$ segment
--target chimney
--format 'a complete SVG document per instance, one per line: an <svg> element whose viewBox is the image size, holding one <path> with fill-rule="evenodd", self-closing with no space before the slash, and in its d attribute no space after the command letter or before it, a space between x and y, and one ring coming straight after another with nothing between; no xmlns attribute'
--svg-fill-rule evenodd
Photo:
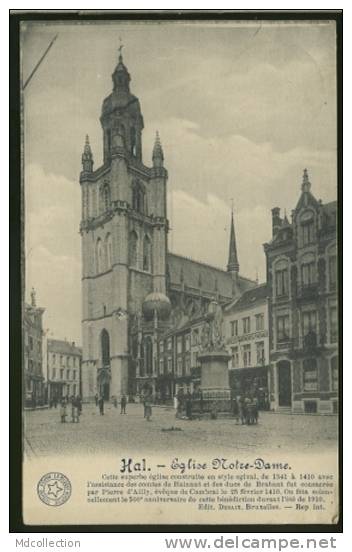
<svg viewBox="0 0 352 552"><path fill-rule="evenodd" d="M274 238L277 234L282 224L282 220L280 217L280 208L278 207L276 207L271 210L272 212L272 234Z"/></svg>

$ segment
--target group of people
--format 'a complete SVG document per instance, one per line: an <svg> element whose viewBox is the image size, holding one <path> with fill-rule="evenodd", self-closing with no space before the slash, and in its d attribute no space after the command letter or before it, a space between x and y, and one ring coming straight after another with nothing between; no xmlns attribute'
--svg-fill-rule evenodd
<svg viewBox="0 0 352 552"><path fill-rule="evenodd" d="M192 393L188 390L185 394L183 391L177 394L175 407L176 409L176 417L184 417L190 420L192 419L192 415L193 403L194 399L200 398L196 393Z"/></svg>
<svg viewBox="0 0 352 552"><path fill-rule="evenodd" d="M232 413L237 423L240 423L250 425L258 423L259 413L259 402L255 393L246 393L231 396L231 405ZM200 389L195 390L192 394L188 389L185 393L181 388L175 399L176 418L191 419L204 411L204 401L202 393ZM216 419L218 414L217 406L218 406L215 400L209 413L212 419Z"/></svg>
<svg viewBox="0 0 352 552"><path fill-rule="evenodd" d="M144 418L148 421L151 421L152 411L153 398L151 394L150 395L149 393L144 396L143 397L144 414Z"/></svg>
<svg viewBox="0 0 352 552"><path fill-rule="evenodd" d="M234 415L237 422L241 421L242 425L246 424L248 425L257 424L259 415L258 401L257 397L248 394L246 395L238 395L235 399L233 403L234 407Z"/></svg>
<svg viewBox="0 0 352 552"><path fill-rule="evenodd" d="M257 397L249 393L247 394L239 394L232 398L233 415L237 423L250 425L258 423L259 411L259 405ZM69 407L71 406L71 423L79 423L82 410L82 400L80 396L63 397L60 402L60 412L61 424L67 421ZM191 420L192 416L193 403L196 398L202 402L201 393L191 393L189 391L179 393L176 399L176 417L184 417ZM142 398L144 409L144 417L147 421L151 420L152 415L153 395L147 392ZM95 403L99 410L100 415L104 415L104 410L105 402L104 395L95 394ZM127 398L125 394L122 394L120 402L120 414L126 414ZM112 402L115 408L118 408L118 401L116 396L112 396ZM53 401L52 406L57 406L57 398Z"/></svg>
<svg viewBox="0 0 352 552"><path fill-rule="evenodd" d="M71 396L71 398L63 397L60 403L60 413L61 423L66 423L67 419L69 406L71 406L71 423L78 423L82 412L82 400L80 396L77 396Z"/></svg>
<svg viewBox="0 0 352 552"><path fill-rule="evenodd" d="M95 403L96 407L99 407L99 411L100 415L104 415L105 400L103 395L98 395L98 393L96 393L95 398ZM123 394L121 398L120 405L120 414L126 414L127 398L125 394ZM119 407L118 406L118 400L116 396L112 396L112 402L115 408Z"/></svg>

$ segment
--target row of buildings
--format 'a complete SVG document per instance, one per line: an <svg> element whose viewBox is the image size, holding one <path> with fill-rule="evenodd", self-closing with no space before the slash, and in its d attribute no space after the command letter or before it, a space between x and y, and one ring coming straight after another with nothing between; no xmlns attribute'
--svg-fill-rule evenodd
<svg viewBox="0 0 352 552"><path fill-rule="evenodd" d="M23 403L25 407L33 408L48 405L59 402L61 398L81 395L81 367L82 349L73 342L65 340L47 339L45 330L43 328L43 314L45 309L36 305L36 299L35 290L31 291L31 302L24 304L23 327Z"/></svg>
<svg viewBox="0 0 352 552"><path fill-rule="evenodd" d="M168 248L167 187L168 173L164 165L164 153L157 133L150 167L142 160L142 134L144 122L139 101L130 91L131 78L120 53L117 65L112 75L113 90L103 101L100 120L103 138L103 164L95 170L92 150L87 137L83 152L80 179L82 206L80 230L82 245L82 335L83 345L82 368L82 394L87 401L100 392L106 399L126 393L132 396L141 395L149 388L159 401L170 401L181 389L193 391L199 387L200 375L199 356L206 313L214 300L223 308L226 347L231 354L230 380L234 393L252 393L257 395L262 408L303 413L337 413L338 389L337 244L336 202L324 204L312 195L308 174L305 169L297 204L290 217L281 216L279 207L272 208L272 238L264 247L267 271L266 283L261 285L241 274L237 253L234 219L232 213L228 263L224 270L172 253Z"/></svg>

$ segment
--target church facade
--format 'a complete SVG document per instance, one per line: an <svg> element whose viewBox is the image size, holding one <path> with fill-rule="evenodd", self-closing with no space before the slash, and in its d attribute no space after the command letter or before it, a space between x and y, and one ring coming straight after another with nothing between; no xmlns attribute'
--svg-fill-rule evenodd
<svg viewBox="0 0 352 552"><path fill-rule="evenodd" d="M82 158L82 170L80 177L82 208L80 229L82 249L82 391L84 399L90 399L97 393L103 394L106 399L126 393L133 395L142 393L147 387L154 393L165 379L164 374L160 374L160 344L166 336L206 314L210 301L225 304L255 285L254 281L240 276L236 245L234 222L232 214L228 266L224 270L172 253L168 250L167 185L168 174L164 164L164 156L158 133L155 140L151 166L146 165L142 158L142 135L144 123L139 100L130 91L130 76L120 53L117 65L112 75L113 91L103 102L101 117L104 157L102 166L94 171L92 151L87 137ZM168 393L173 392L170 385Z"/></svg>

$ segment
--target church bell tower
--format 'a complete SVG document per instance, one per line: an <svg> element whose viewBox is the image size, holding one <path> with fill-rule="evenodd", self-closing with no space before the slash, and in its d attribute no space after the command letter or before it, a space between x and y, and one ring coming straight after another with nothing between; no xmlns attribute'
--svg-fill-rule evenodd
<svg viewBox="0 0 352 552"><path fill-rule="evenodd" d="M82 170L80 177L82 204L82 213L80 229L82 248L82 334L83 348L82 371L82 390L84 399L93 398L96 393L103 395L106 400L131 392L132 381L135 376L131 371L130 338L131 326L136 317L141 315L144 300L153 293L165 294L166 257L168 224L166 208L167 172L164 166L164 155L159 135L155 140L151 166L146 166L142 159L142 133L144 126L139 100L130 91L131 77L122 57L122 46L120 46L117 64L112 74L112 91L103 101L100 121L103 132L103 163L93 171L93 153L90 141L86 138L82 156Z"/></svg>

